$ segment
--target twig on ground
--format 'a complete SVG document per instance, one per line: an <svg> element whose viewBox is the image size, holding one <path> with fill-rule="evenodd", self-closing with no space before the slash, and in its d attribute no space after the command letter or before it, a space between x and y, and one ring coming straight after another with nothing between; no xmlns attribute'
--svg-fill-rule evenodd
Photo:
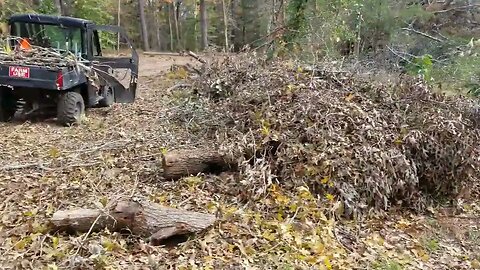
<svg viewBox="0 0 480 270"><path fill-rule="evenodd" d="M181 83L179 84L177 84L167 89L167 92L170 92L178 88L182 88L191 87L193 86L191 84L187 84Z"/></svg>
<svg viewBox="0 0 480 270"><path fill-rule="evenodd" d="M206 62L206 61L196 54L191 51L188 51L188 55L192 57L203 64L207 63Z"/></svg>
<svg viewBox="0 0 480 270"><path fill-rule="evenodd" d="M435 11L433 13L435 14L444 13L457 10L464 9L479 7L480 7L480 4L471 4L462 6L454 7L448 9Z"/></svg>
<svg viewBox="0 0 480 270"><path fill-rule="evenodd" d="M408 28L404 27L406 28L400 28L403 30L409 31L423 36L431 39L438 42L442 42L444 41L440 39L436 37L435 37L423 32L417 30L412 28Z"/></svg>

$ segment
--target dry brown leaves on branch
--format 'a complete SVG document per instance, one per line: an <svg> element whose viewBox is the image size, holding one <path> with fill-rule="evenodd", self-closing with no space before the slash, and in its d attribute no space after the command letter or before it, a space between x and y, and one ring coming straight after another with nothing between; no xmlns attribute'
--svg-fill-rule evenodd
<svg viewBox="0 0 480 270"><path fill-rule="evenodd" d="M422 82L406 77L394 84L378 84L362 80L349 72L335 69L326 65L306 68L296 64L282 62L264 63L249 55L224 59L207 66L204 73L193 81L195 96L181 99L180 107L172 117L192 127L204 127L202 135L210 126L209 136L218 138L223 150L242 157L241 185L235 189L246 191L248 198L261 198L272 184L276 183L290 191L305 184L326 203L332 203L336 214L350 217L368 213L370 209L383 210L399 206L423 211L433 199L449 199L478 195L478 183L480 155L478 141L480 133L474 120L478 115L472 114L474 103L466 98L448 97L434 93Z"/></svg>

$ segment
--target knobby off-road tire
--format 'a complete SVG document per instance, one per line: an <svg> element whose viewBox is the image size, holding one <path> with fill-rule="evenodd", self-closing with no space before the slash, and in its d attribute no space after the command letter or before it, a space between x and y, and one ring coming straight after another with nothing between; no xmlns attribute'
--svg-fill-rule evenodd
<svg viewBox="0 0 480 270"><path fill-rule="evenodd" d="M103 94L103 98L99 101L98 105L101 107L107 107L111 106L114 102L115 100L114 93L114 89L106 86L105 91Z"/></svg>
<svg viewBox="0 0 480 270"><path fill-rule="evenodd" d="M0 122L8 122L12 120L14 116L17 109L17 101L13 95L11 93L7 92L9 90L0 89Z"/></svg>
<svg viewBox="0 0 480 270"><path fill-rule="evenodd" d="M74 92L69 92L62 94L59 98L57 106L57 119L59 124L67 126L80 123L83 116L85 112L85 107L84 100L81 94Z"/></svg>

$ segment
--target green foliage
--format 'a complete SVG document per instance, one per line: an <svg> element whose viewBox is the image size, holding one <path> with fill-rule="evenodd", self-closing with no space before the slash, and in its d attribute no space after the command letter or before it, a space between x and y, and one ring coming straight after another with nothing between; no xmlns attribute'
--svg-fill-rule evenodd
<svg viewBox="0 0 480 270"><path fill-rule="evenodd" d="M113 19L113 15L109 12L112 6L112 1L96 0L75 0L73 4L73 9L74 11L73 16L94 21L98 24L106 24L110 23Z"/></svg>
<svg viewBox="0 0 480 270"><path fill-rule="evenodd" d="M416 3L412 5L407 6L399 1L401 3L397 3L398 6L391 12L396 14L395 15L396 19L400 23L405 22L418 21L416 22L424 23L435 16L431 13L424 10L424 9L421 4Z"/></svg>
<svg viewBox="0 0 480 270"><path fill-rule="evenodd" d="M393 30L395 26L395 19L392 15L392 10L388 2L381 0L367 0L355 5L355 11L353 15L352 21L353 23L351 27L356 30L361 32L361 36L366 38L371 34L376 35L377 38L392 34Z"/></svg>
<svg viewBox="0 0 480 270"><path fill-rule="evenodd" d="M452 56L446 61L440 64L435 63L435 64L432 70L432 76L438 84L442 84L443 91L447 90L456 93L465 93L474 96L480 96L480 53L473 50L471 52L465 55L460 55Z"/></svg>
<svg viewBox="0 0 480 270"><path fill-rule="evenodd" d="M425 242L425 246L428 251L432 253L437 251L440 248L439 243L437 239L430 239Z"/></svg>
<svg viewBox="0 0 480 270"><path fill-rule="evenodd" d="M307 24L306 9L307 9L309 0L290 0L287 10L288 13L287 26L288 29L286 34L284 37L285 42L288 44L295 42L298 37L302 36L307 28Z"/></svg>
<svg viewBox="0 0 480 270"><path fill-rule="evenodd" d="M75 0L73 4L73 9L74 11L73 16L76 17L91 20L98 24L110 24L113 19L113 17L109 11L110 11L112 7L112 1L94 0ZM117 42L117 36L109 33L103 33L103 31L100 35L100 40L103 47L114 48Z"/></svg>
<svg viewBox="0 0 480 270"><path fill-rule="evenodd" d="M399 263L394 261L388 260L389 261L377 262L373 264L373 268L377 270L403 270L403 268Z"/></svg>
<svg viewBox="0 0 480 270"><path fill-rule="evenodd" d="M480 84L478 83L467 83L465 86L467 90L468 93L476 97L480 97Z"/></svg>
<svg viewBox="0 0 480 270"><path fill-rule="evenodd" d="M12 15L16 13L33 12L35 12L33 8L27 3L23 1L9 0L5 0L3 4L0 9L0 18L2 22L4 22Z"/></svg>
<svg viewBox="0 0 480 270"><path fill-rule="evenodd" d="M38 13L43 14L55 14L57 13L57 9L55 5L54 0L43 0L39 8L37 9Z"/></svg>
<svg viewBox="0 0 480 270"><path fill-rule="evenodd" d="M418 75L422 77L425 81L431 81L432 79L432 74L431 76L433 64L432 60L432 56L428 54L422 56L418 57L414 57L412 61L411 62L407 64L406 68L409 73L413 75Z"/></svg>

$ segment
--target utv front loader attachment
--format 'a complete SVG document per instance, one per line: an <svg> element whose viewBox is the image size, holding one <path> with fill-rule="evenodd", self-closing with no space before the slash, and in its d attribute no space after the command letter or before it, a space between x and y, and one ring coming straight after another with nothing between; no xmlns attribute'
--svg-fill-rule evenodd
<svg viewBox="0 0 480 270"><path fill-rule="evenodd" d="M136 92L138 77L138 70L139 58L131 42L122 28L115 26L105 26L93 25L88 28L88 36L94 40L98 40L99 32L105 32L111 34L118 35L120 39L128 45L131 54L130 57L111 57L101 56L101 51L99 52L100 56L92 55L95 64L93 66L96 70L100 70L104 72L98 72L98 76L102 78L114 91L115 102L120 103L134 103L136 96ZM121 83L112 73L121 70L125 70L129 71L130 75L128 86Z"/></svg>

